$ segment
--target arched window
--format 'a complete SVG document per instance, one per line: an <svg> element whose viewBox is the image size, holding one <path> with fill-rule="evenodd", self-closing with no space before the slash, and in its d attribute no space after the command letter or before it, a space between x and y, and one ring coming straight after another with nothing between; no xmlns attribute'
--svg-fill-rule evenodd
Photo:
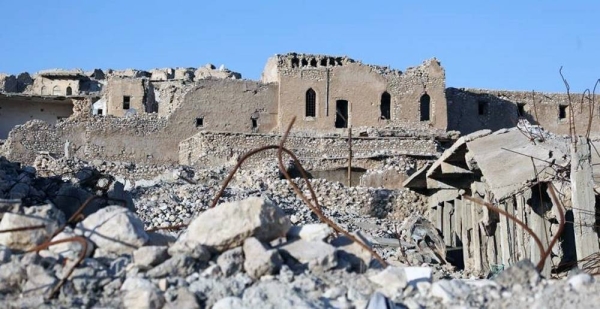
<svg viewBox="0 0 600 309"><path fill-rule="evenodd" d="M391 119L391 96L388 92L384 92L381 96L380 109L381 115L381 119Z"/></svg>
<svg viewBox="0 0 600 309"><path fill-rule="evenodd" d="M61 92L59 87L58 86L54 86L52 90L52 95L58 96L61 95Z"/></svg>
<svg viewBox="0 0 600 309"><path fill-rule="evenodd" d="M308 117L316 117L316 92L311 88L306 91L306 97L305 116Z"/></svg>
<svg viewBox="0 0 600 309"><path fill-rule="evenodd" d="M69 85L66 89L66 95L72 95L72 89Z"/></svg>
<svg viewBox="0 0 600 309"><path fill-rule="evenodd" d="M46 87L44 86L42 86L41 89L41 95L48 95L48 92Z"/></svg>
<svg viewBox="0 0 600 309"><path fill-rule="evenodd" d="M430 119L430 96L427 94L423 94L420 99L420 121L429 121Z"/></svg>

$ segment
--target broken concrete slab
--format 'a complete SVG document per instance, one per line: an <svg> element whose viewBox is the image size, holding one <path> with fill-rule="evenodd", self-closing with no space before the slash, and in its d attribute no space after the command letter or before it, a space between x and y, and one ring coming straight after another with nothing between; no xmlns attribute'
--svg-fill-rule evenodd
<svg viewBox="0 0 600 309"><path fill-rule="evenodd" d="M291 257L298 262L307 266L311 271L320 272L326 271L337 266L337 256L335 247L322 241L308 241L301 239L289 242L277 248L281 252L283 256L287 258Z"/></svg>
<svg viewBox="0 0 600 309"><path fill-rule="evenodd" d="M15 232L4 233L0 233L0 244L8 247L14 250L28 250L48 239L59 227L64 224L65 220L64 214L54 206L50 205L45 205L41 206L33 206L25 208L23 213L5 213L0 223L0 230L11 229L25 227L30 227L44 225L45 228Z"/></svg>
<svg viewBox="0 0 600 309"><path fill-rule="evenodd" d="M242 245L245 239L253 236L262 241L267 242L271 241L277 238L285 236L291 226L291 222L282 210L272 202L268 200L256 197L252 197L241 201L220 204L213 208L207 210L199 215L189 226L187 232L178 241L188 241L200 243L219 252Z"/></svg>
<svg viewBox="0 0 600 309"><path fill-rule="evenodd" d="M77 224L75 232L88 238L99 248L106 252L118 254L130 254L138 248L142 246L150 239L144 230L144 223L133 213L124 207L116 205L112 205L101 209L83 220L83 221Z"/></svg>

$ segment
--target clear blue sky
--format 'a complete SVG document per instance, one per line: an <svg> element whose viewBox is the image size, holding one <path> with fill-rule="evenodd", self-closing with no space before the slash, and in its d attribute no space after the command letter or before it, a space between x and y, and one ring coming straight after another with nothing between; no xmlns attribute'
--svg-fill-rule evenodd
<svg viewBox="0 0 600 309"><path fill-rule="evenodd" d="M400 70L417 65L427 58L437 57L446 69L447 86L522 90L565 91L557 71L562 64L574 91L580 92L600 78L600 22L600 0L567 1L559 0L501 1L410 1L406 0L334 1L289 1L257 0L253 1L153 0L50 0L8 1L0 1L1 22L0 39L0 72L15 74L24 71L32 72L50 68L115 68L196 67L207 63L222 64L250 79L258 79L268 57L276 53L297 52L343 55L372 64L387 65Z"/></svg>

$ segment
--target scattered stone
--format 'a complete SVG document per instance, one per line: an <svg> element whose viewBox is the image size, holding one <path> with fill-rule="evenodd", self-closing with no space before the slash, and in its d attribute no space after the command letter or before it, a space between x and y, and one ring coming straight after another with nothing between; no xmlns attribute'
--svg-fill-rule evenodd
<svg viewBox="0 0 600 309"><path fill-rule="evenodd" d="M74 260L78 259L83 247L81 243L74 241L69 242L65 242L52 245L48 248L48 250L59 255L64 258ZM60 233L53 238L52 237L52 242L53 242L73 237L78 236L70 227L65 227L65 229ZM87 246L85 256L88 257L91 255L94 250L94 244L86 239Z"/></svg>
<svg viewBox="0 0 600 309"><path fill-rule="evenodd" d="M23 288L22 294L26 295L47 295L54 286L58 281L58 279L47 271L40 265L29 265L26 269L28 279Z"/></svg>
<svg viewBox="0 0 600 309"><path fill-rule="evenodd" d="M138 248L144 245L148 240L148 236L144 230L144 223L130 211L120 206L115 205L108 206L94 213L77 224L76 233L84 236L91 240L97 247L109 252L117 254L130 254Z"/></svg>
<svg viewBox="0 0 600 309"><path fill-rule="evenodd" d="M261 281L246 290L243 295L243 306L247 308L281 309L306 308L322 308L326 305L320 300L310 300L303 296L295 289L291 289L283 284L276 281Z"/></svg>
<svg viewBox="0 0 600 309"><path fill-rule="evenodd" d="M396 267L392 266L388 266L384 270L373 275L369 276L369 280L374 283L380 286L383 294L393 299L397 297L402 294L403 289L407 286L408 282L407 283L406 273L403 268Z"/></svg>
<svg viewBox="0 0 600 309"><path fill-rule="evenodd" d="M244 252L241 246L236 248L231 249L224 252L217 258L217 262L222 272L226 276L230 276L242 270L244 263ZM254 258L253 254L251 257Z"/></svg>
<svg viewBox="0 0 600 309"><path fill-rule="evenodd" d="M522 260L516 263L512 266L502 272L495 278L493 280L500 285L505 288L511 287L516 284L520 284L524 287L528 287L537 285L540 281L541 277L539 273L536 268L531 261L527 259L528 260Z"/></svg>
<svg viewBox="0 0 600 309"><path fill-rule="evenodd" d="M0 230L37 226L44 224L45 228L15 232L0 233L0 244L15 250L21 250L26 251L40 244L53 234L59 227L65 223L65 219L64 214L52 205L45 205L41 206L33 206L25 208L23 214L15 213L5 213L0 223Z"/></svg>
<svg viewBox="0 0 600 309"><path fill-rule="evenodd" d="M460 280L440 280L432 284L430 291L431 296L439 298L445 303L448 303L453 301L457 298L463 299L467 297L471 291L471 288L466 284Z"/></svg>
<svg viewBox="0 0 600 309"><path fill-rule="evenodd" d="M283 262L277 250L273 249L267 249L265 245L257 239L253 237L244 240L243 251L244 255L248 257L244 262L244 269L251 278L257 279L265 275L275 274L280 268Z"/></svg>
<svg viewBox="0 0 600 309"><path fill-rule="evenodd" d="M202 213L195 219L191 223L186 234L177 241L193 241L207 246L219 252L221 252L241 245L246 238L253 236L262 241L268 242L279 237L285 236L291 225L289 220L283 211L272 202L261 198L252 197L238 202L223 203Z"/></svg>
<svg viewBox="0 0 600 309"><path fill-rule="evenodd" d="M178 241L168 248L168 253L170 256L181 255L187 255L201 262L208 262L211 258L211 254L208 248L193 241Z"/></svg>
<svg viewBox="0 0 600 309"><path fill-rule="evenodd" d="M586 273L579 273L569 278L567 282L571 287L573 290L578 291L588 286L594 282L594 278L593 277Z"/></svg>
<svg viewBox="0 0 600 309"><path fill-rule="evenodd" d="M9 248L2 246L0 246L0 264L10 262L12 256L12 252Z"/></svg>
<svg viewBox="0 0 600 309"><path fill-rule="evenodd" d="M169 255L167 251L168 248L164 246L146 246L139 248L133 252L133 262L138 266L143 269L148 269L157 265L163 262L168 259Z"/></svg>
<svg viewBox="0 0 600 309"><path fill-rule="evenodd" d="M195 294L191 292L186 288L178 288L175 293L176 295L175 300L166 304L163 308L166 309L199 309L201 308L197 298ZM215 303L212 309L217 308Z"/></svg>
<svg viewBox="0 0 600 309"><path fill-rule="evenodd" d="M321 272L326 271L337 266L337 260L336 249L332 246L321 241L307 241L300 239L295 241L289 242L278 248L280 252L286 256L290 256L302 264L306 265L310 271Z"/></svg>
<svg viewBox="0 0 600 309"><path fill-rule="evenodd" d="M287 233L287 239L301 239L309 241L324 241L327 237L333 233L333 229L326 224L318 223L320 224L308 224L301 226L292 226Z"/></svg>
<svg viewBox="0 0 600 309"><path fill-rule="evenodd" d="M163 307L165 300L162 294L153 286L151 287L147 287L128 290L125 293L123 297L123 304L125 308L138 309L159 309Z"/></svg>
<svg viewBox="0 0 600 309"><path fill-rule="evenodd" d="M243 302L241 298L237 297L225 297L216 302L213 306L212 309L245 309L247 308L243 306Z"/></svg>
<svg viewBox="0 0 600 309"><path fill-rule="evenodd" d="M0 265L0 293L9 293L15 291L21 291L20 287L22 283L26 280L27 276L26 270L18 261L13 261L8 263Z"/></svg>
<svg viewBox="0 0 600 309"><path fill-rule="evenodd" d="M189 275L194 272L195 261L192 257L185 255L175 255L161 264L149 270L146 275L151 278L162 278L168 276L168 275L175 276L185 277Z"/></svg>
<svg viewBox="0 0 600 309"><path fill-rule="evenodd" d="M352 270L356 271L361 273L366 271L369 266L372 259L371 253L359 244L353 241L349 238L345 236L341 235L332 241L331 244L336 247L337 253L340 259L345 261L349 263ZM366 244L370 246L370 242L365 242ZM354 236L358 237L357 235Z"/></svg>

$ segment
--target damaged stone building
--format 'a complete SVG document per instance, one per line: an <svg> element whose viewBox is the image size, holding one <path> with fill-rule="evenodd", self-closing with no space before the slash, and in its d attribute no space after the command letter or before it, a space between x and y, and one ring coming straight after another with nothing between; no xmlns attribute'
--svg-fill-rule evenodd
<svg viewBox="0 0 600 309"><path fill-rule="evenodd" d="M445 71L438 60L431 59L404 71L368 64L346 57L290 53L271 57L266 62L260 81L242 79L241 74L209 64L198 68L170 68L149 70L47 70L34 74L0 75L0 139L5 139L2 152L10 159L31 163L37 152L64 153L67 140L73 155L84 158L166 165L180 164L193 165L232 162L248 149L273 142L285 129L293 117L297 117L292 134L308 137L293 148L328 169L341 169L347 165L346 139L351 127L353 138L367 150L354 155L354 168L360 172L383 166L386 158L402 158L408 162L401 169L384 171L385 187L396 187L426 161L436 158L458 133L466 134L482 129L497 129L515 126L517 119L523 117L559 134L567 132L570 113L565 95L445 88ZM583 121L590 112L578 107L574 114L577 121ZM217 145L212 145L214 140L222 141ZM213 153L223 153L217 158Z"/></svg>

